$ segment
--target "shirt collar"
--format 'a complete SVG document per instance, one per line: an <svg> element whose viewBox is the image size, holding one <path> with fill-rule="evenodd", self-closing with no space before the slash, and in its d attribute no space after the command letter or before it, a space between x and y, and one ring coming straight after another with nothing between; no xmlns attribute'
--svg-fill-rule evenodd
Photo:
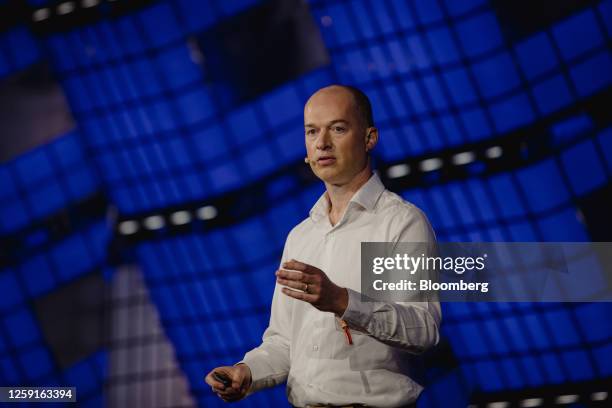
<svg viewBox="0 0 612 408"><path fill-rule="evenodd" d="M349 203L353 202L361 206L368 211L373 210L378 199L385 189L385 188L376 171L374 171L372 175L365 184L361 186L359 190L354 194ZM327 190L320 197L311 209L309 213L311 218L315 220L328 216L329 210L329 200Z"/></svg>

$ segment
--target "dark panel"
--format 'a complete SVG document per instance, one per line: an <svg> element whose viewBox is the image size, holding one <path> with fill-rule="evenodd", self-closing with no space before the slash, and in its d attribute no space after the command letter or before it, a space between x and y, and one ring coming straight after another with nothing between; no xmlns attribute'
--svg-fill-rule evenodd
<svg viewBox="0 0 612 408"><path fill-rule="evenodd" d="M0 122L2 126L2 133L0 139L0 162L6 161L39 145L46 143L55 137L63 135L74 127L74 121L60 85L53 77L48 66L44 62L33 66L4 80L0 86Z"/></svg>
<svg viewBox="0 0 612 408"><path fill-rule="evenodd" d="M273 0L248 10L223 21L200 35L199 42L203 53L206 77L226 106L252 99L263 93L314 69L329 64L329 58L324 43L305 2L294 0Z"/></svg>
<svg viewBox="0 0 612 408"><path fill-rule="evenodd" d="M507 36L514 41L528 36L533 33L550 27L552 23L569 16L580 10L598 2L593 0L586 1L574 0L544 0L527 2L508 0L493 0L491 3L496 12L502 29Z"/></svg>
<svg viewBox="0 0 612 408"><path fill-rule="evenodd" d="M592 241L603 241L605 242L612 241L612 219L610 216L610 210L612 207L612 185L609 184L582 197L578 201L578 206L581 212L588 230L590 234Z"/></svg>
<svg viewBox="0 0 612 408"><path fill-rule="evenodd" d="M108 331L108 323L104 307L109 288L100 273L91 273L53 292L34 301L34 309L38 318L44 336L57 361L62 368L66 368L95 352L104 346Z"/></svg>

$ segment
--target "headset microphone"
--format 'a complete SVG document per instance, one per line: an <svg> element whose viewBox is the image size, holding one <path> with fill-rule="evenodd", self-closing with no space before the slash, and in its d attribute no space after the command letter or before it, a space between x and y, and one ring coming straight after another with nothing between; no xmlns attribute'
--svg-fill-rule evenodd
<svg viewBox="0 0 612 408"><path fill-rule="evenodd" d="M305 163L309 163L310 161L308 157L305 157L304 160Z"/></svg>

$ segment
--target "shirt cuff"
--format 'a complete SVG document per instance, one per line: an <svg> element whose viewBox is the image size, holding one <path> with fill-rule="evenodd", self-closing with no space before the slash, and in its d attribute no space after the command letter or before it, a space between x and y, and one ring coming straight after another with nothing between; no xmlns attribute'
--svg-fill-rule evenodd
<svg viewBox="0 0 612 408"><path fill-rule="evenodd" d="M269 356L253 355L254 349L246 354L243 360L235 364L245 364L251 369L251 385L246 395L247 396L258 391L275 385L284 377L283 373L276 374L276 373L269 374L269 365L266 361L262 361L262 358L266 358Z"/></svg>
<svg viewBox="0 0 612 408"><path fill-rule="evenodd" d="M251 366L252 365L247 364L247 362L243 360L234 364L234 366L236 366L242 364L246 365L248 366L251 372L251 382L248 390L247 391L247 395L246 393L245 398L255 392L254 387L254 383L253 370Z"/></svg>
<svg viewBox="0 0 612 408"><path fill-rule="evenodd" d="M348 293L348 305L341 318L348 323L349 327L359 330L367 332L367 328L371 320L374 308L374 301L362 302L361 299L364 295L352 289L346 288Z"/></svg>

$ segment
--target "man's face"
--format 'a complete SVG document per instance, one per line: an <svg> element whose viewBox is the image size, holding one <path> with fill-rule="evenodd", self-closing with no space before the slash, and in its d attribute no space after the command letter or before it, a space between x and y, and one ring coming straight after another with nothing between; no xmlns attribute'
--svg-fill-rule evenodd
<svg viewBox="0 0 612 408"><path fill-rule="evenodd" d="M314 94L306 104L304 112L305 134L305 143L311 168L317 177L327 183L339 185L348 183L363 169L367 162L366 143L367 128L362 124L351 94L341 88L326 88Z"/></svg>

